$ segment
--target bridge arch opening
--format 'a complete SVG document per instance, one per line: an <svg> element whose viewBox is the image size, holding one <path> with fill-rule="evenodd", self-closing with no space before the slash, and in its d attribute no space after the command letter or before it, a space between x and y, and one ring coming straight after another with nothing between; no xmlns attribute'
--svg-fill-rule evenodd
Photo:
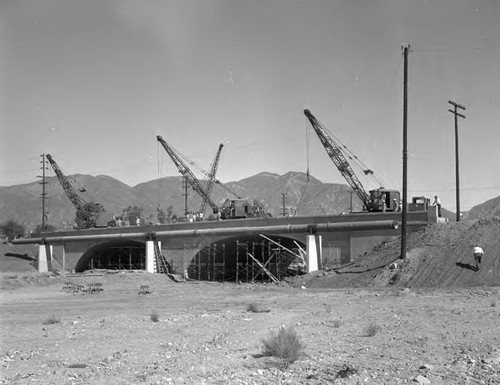
<svg viewBox="0 0 500 385"><path fill-rule="evenodd" d="M134 241L121 240L102 243L91 248L80 258L75 268L75 272L82 272L86 270L102 269L111 270L144 270L146 267L146 256L145 244L140 242Z"/></svg>
<svg viewBox="0 0 500 385"><path fill-rule="evenodd" d="M252 235L228 238L213 243L201 249L190 262L187 272L190 278L198 280L244 282L272 282L276 279L280 280L287 276L296 275L305 272L305 265L300 257L301 251L306 249L304 243L296 239L282 236L265 236L273 241L270 241L258 235Z"/></svg>

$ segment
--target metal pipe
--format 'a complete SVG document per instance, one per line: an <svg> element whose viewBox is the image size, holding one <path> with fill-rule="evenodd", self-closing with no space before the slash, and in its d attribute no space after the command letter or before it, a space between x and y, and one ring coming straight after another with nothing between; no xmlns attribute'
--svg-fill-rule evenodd
<svg viewBox="0 0 500 385"><path fill-rule="evenodd" d="M116 240L135 240L139 238L148 239L156 237L169 238L180 238L197 237L220 236L251 235L258 235L262 233L269 234L296 233L305 233L312 234L320 232L351 231L357 231L383 229L396 229L400 226L397 220L380 220L378 221L331 223L284 225L245 227L220 228L204 229L170 230L146 232L111 234L77 235L35 238L29 238L12 240L14 244L62 244L62 242L73 242L103 240L103 241Z"/></svg>

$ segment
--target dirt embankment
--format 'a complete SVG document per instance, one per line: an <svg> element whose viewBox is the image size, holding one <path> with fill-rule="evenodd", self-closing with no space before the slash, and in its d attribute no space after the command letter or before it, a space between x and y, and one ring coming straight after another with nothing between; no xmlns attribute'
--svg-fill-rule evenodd
<svg viewBox="0 0 500 385"><path fill-rule="evenodd" d="M500 285L500 217L455 223L446 223L430 225L419 231L408 235L406 259L401 260L401 238L380 245L361 256L348 265L326 272L318 272L290 280L290 284L316 288L357 287L399 285L410 287L448 287L493 286ZM473 248L476 243L484 249L485 254L478 270L476 270L473 258Z"/></svg>

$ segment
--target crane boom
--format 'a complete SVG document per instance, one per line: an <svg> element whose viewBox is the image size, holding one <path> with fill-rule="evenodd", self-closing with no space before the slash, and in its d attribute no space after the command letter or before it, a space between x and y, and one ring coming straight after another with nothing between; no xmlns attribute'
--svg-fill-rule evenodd
<svg viewBox="0 0 500 385"><path fill-rule="evenodd" d="M221 152L224 146L222 143L220 143L216 154L214 160L211 165L210 169L207 175L207 181L204 189L207 195L210 196L214 183L216 183L216 179L215 176L217 171L218 165L220 158ZM202 203L201 203L199 212L202 213L205 211L207 200L206 198L202 198Z"/></svg>
<svg viewBox="0 0 500 385"><path fill-rule="evenodd" d="M190 186L201 196L202 200L204 200L209 204L213 211L215 213L219 212L219 208L217 205L207 193L200 182L193 173L190 169L174 150L171 146L169 146L161 136L157 134L157 139L171 158L181 174L185 177Z"/></svg>
<svg viewBox="0 0 500 385"><path fill-rule="evenodd" d="M58 165L54 160L50 154L47 154L46 156L54 171L63 189L70 200L74 206L78 209L84 209L87 203L87 202L78 195L76 191L62 171Z"/></svg>
<svg viewBox="0 0 500 385"><path fill-rule="evenodd" d="M304 112L305 116L307 117L325 149L337 168L361 201L366 211L373 211L373 205L369 195L365 190L362 184L359 180L345 157L341 148L327 132L327 131L324 127L310 111L309 109L305 109Z"/></svg>
<svg viewBox="0 0 500 385"><path fill-rule="evenodd" d="M104 212L104 207L98 203L91 203L86 201L80 197L65 175L49 153L46 156L54 171L62 187L69 199L76 209L76 221L78 228L87 228L94 227L96 224L97 217L99 213Z"/></svg>

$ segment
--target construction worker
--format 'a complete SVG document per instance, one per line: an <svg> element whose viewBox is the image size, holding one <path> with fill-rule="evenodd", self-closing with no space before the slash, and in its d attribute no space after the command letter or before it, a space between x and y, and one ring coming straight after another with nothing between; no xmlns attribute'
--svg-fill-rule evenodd
<svg viewBox="0 0 500 385"><path fill-rule="evenodd" d="M382 212L385 212L387 207L386 202L386 194L384 193L382 193L380 201L381 209Z"/></svg>
<svg viewBox="0 0 500 385"><path fill-rule="evenodd" d="M474 247L474 259L476 266L477 271L479 269L479 265L481 262L482 256L484 255L484 251L483 250L480 246L476 244Z"/></svg>
<svg viewBox="0 0 500 385"><path fill-rule="evenodd" d="M398 205L397 199L393 199L393 203L392 205L393 211L396 211L394 212L398 211L399 203Z"/></svg>
<svg viewBox="0 0 500 385"><path fill-rule="evenodd" d="M439 198L436 194L434 198L433 206L437 206L438 213L438 217L441 217L441 203Z"/></svg>

